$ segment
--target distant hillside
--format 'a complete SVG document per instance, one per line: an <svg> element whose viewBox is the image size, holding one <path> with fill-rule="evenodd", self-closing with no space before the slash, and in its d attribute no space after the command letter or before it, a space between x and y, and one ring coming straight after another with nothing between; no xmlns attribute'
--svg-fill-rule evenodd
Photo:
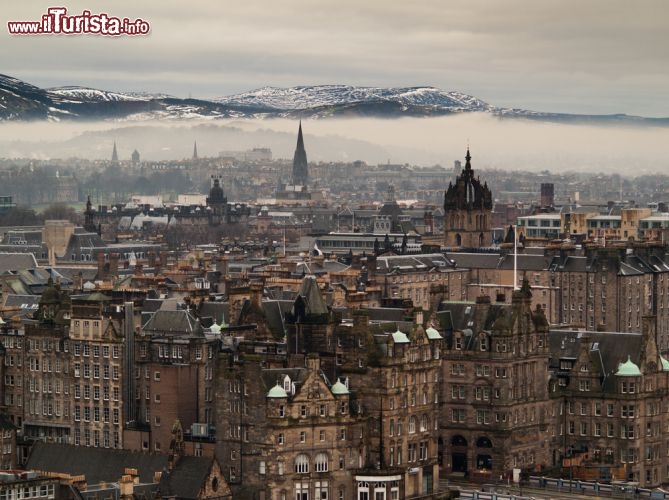
<svg viewBox="0 0 669 500"><path fill-rule="evenodd" d="M126 93L71 86L43 89L9 76L0 75L0 121L60 120L127 120L166 119L269 118L275 117L292 118L367 117L383 118L440 116L476 112L486 113L502 118L517 118L566 123L615 124L620 123L661 126L669 126L669 118L648 118L625 115L584 115L564 114L495 107L475 97L460 92L446 91L431 87L378 88L340 85L303 86L287 88L266 87L248 92L211 100L179 98L163 94Z"/></svg>

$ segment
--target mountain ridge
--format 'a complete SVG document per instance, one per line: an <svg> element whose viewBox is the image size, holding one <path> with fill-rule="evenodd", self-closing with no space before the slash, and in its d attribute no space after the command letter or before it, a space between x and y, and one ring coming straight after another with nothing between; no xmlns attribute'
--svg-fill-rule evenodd
<svg viewBox="0 0 669 500"><path fill-rule="evenodd" d="M162 93L117 92L72 85L59 87L41 88L13 77L0 74L0 121L30 121L34 120L65 121L168 119L180 120L234 118L299 118L370 117L383 118L444 116L472 112L486 113L502 119L524 119L565 123L632 124L636 125L669 126L669 118L648 118L623 114L599 115L556 113L497 107L466 93L455 91L446 91L430 86L398 87L362 87L340 84L287 87L263 87L246 92L212 99L180 98Z"/></svg>

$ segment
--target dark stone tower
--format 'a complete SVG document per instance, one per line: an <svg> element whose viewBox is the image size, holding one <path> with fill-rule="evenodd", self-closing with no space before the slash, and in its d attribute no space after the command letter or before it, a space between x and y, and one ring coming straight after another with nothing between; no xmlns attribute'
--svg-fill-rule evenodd
<svg viewBox="0 0 669 500"><path fill-rule="evenodd" d="M88 195L85 212L84 213L85 217L84 228L86 231L93 232L97 231L94 218L95 214L90 197L90 195Z"/></svg>
<svg viewBox="0 0 669 500"><path fill-rule="evenodd" d="M113 149L111 161L114 163L117 163L118 161L118 156L116 142L114 141L113 145Z"/></svg>
<svg viewBox="0 0 669 500"><path fill-rule="evenodd" d="M306 151L305 152L302 130L300 121L298 132L298 136L296 148L293 161L292 179L291 181L294 186L307 186L308 180L308 171Z"/></svg>
<svg viewBox="0 0 669 500"><path fill-rule="evenodd" d="M541 198L540 203L542 208L552 208L554 205L554 184L550 183L542 183L540 188L541 190Z"/></svg>
<svg viewBox="0 0 669 500"><path fill-rule="evenodd" d="M227 199L221 186L220 177L212 175L212 185L209 196L207 197L206 202L209 212L210 224L216 225L224 222L227 215Z"/></svg>
<svg viewBox="0 0 669 500"><path fill-rule="evenodd" d="M456 179L455 184L450 183L445 195L444 201L445 219L444 225L445 231L445 245L451 247L459 247L476 248L486 246L491 242L492 200L491 192L486 183L482 184L479 179L474 177L469 149L467 149L465 166L463 171Z"/></svg>

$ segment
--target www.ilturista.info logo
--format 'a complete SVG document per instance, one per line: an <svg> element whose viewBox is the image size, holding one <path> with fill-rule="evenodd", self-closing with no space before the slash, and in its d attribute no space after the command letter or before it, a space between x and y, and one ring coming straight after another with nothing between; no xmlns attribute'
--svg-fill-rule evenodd
<svg viewBox="0 0 669 500"><path fill-rule="evenodd" d="M79 15L67 15L67 7L50 7L42 16L40 21L11 21L7 22L9 34L18 35L68 34L94 34L110 36L131 35L147 35L150 31L150 24L140 18L133 20L111 16L105 13L93 14L86 9Z"/></svg>

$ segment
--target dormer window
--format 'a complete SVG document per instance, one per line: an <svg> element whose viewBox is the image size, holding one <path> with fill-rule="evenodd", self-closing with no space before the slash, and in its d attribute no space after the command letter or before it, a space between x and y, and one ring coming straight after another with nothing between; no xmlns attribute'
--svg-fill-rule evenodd
<svg viewBox="0 0 669 500"><path fill-rule="evenodd" d="M283 388L288 394L291 390L291 381L290 377L286 375L283 380Z"/></svg>
<svg viewBox="0 0 669 500"><path fill-rule="evenodd" d="M455 349L458 350L462 350L462 338L459 336L457 336L455 340Z"/></svg>

